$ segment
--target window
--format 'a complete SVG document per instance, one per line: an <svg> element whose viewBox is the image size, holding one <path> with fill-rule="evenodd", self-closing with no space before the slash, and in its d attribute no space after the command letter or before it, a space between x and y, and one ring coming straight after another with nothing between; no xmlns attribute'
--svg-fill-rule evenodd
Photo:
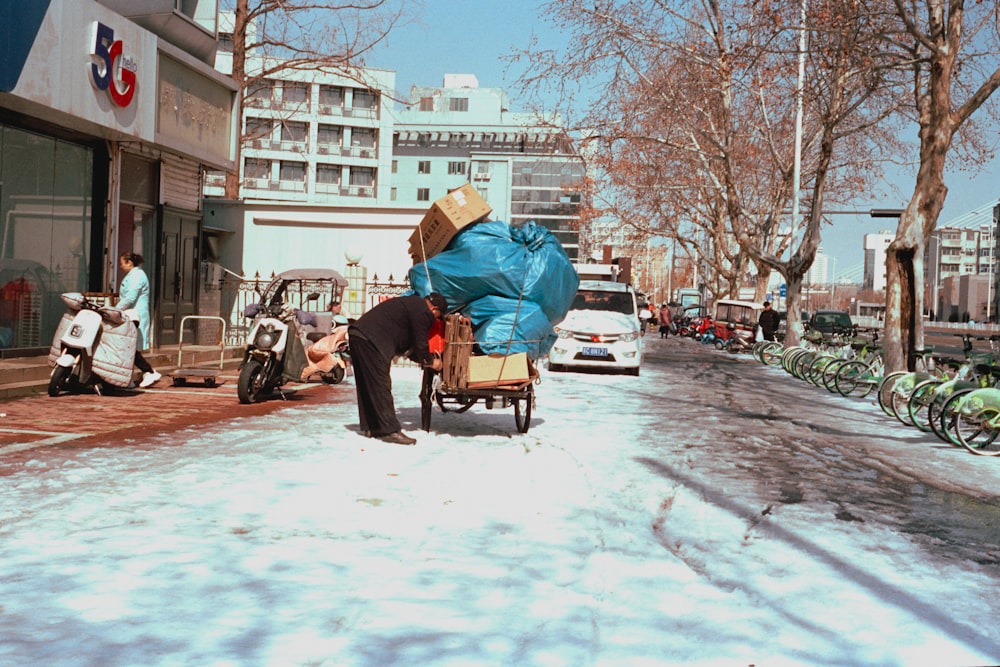
<svg viewBox="0 0 1000 667"><path fill-rule="evenodd" d="M463 161L449 161L448 166L448 175L466 174L466 163Z"/></svg>
<svg viewBox="0 0 1000 667"><path fill-rule="evenodd" d="M352 107L355 109L371 109L376 107L377 96L371 91L358 89L354 89L353 103Z"/></svg>
<svg viewBox="0 0 1000 667"><path fill-rule="evenodd" d="M396 201L397 199L397 188L393 187L390 190L390 200L392 201Z"/></svg>
<svg viewBox="0 0 1000 667"><path fill-rule="evenodd" d="M425 97L420 99L419 106L419 110L422 111L429 112L434 110L434 105L432 97Z"/></svg>
<svg viewBox="0 0 1000 667"><path fill-rule="evenodd" d="M294 82L284 81L282 87L282 101L284 105L300 105L308 103L309 94L308 84L299 82Z"/></svg>
<svg viewBox="0 0 1000 667"><path fill-rule="evenodd" d="M418 162L417 174L431 174L431 162L427 160L422 160Z"/></svg>
<svg viewBox="0 0 1000 667"><path fill-rule="evenodd" d="M449 107L450 111L463 112L468 112L468 98L450 98L449 103Z"/></svg>
<svg viewBox="0 0 1000 667"><path fill-rule="evenodd" d="M306 122L292 121L283 121L281 128L281 140L291 142L305 142L308 135L308 126Z"/></svg>
<svg viewBox="0 0 1000 667"><path fill-rule="evenodd" d="M234 44L233 35L230 33L219 33L218 38L218 51L224 53L233 53Z"/></svg>
<svg viewBox="0 0 1000 667"><path fill-rule="evenodd" d="M339 165L323 164L317 164L316 181L323 184L339 184L341 179L341 168Z"/></svg>
<svg viewBox="0 0 1000 667"><path fill-rule="evenodd" d="M324 106L343 107L343 88L334 86L324 85L320 85L319 92L319 104Z"/></svg>
<svg viewBox="0 0 1000 667"><path fill-rule="evenodd" d="M297 182L304 182L306 173L306 162L286 161L280 161L279 179L282 181Z"/></svg>
<svg viewBox="0 0 1000 667"><path fill-rule="evenodd" d="M398 173L398 160L392 160L391 167L391 173L395 174Z"/></svg>
<svg viewBox="0 0 1000 667"><path fill-rule="evenodd" d="M248 117L246 120L246 139L251 141L256 140L261 140L270 141L272 130L272 123L270 119Z"/></svg>
<svg viewBox="0 0 1000 667"><path fill-rule="evenodd" d="M352 128L351 135L351 142L352 146L366 148L373 148L376 144L376 134L374 129L370 128L362 128Z"/></svg>
<svg viewBox="0 0 1000 667"><path fill-rule="evenodd" d="M270 160L254 158L246 158L244 161L244 177L254 179L270 179Z"/></svg>
<svg viewBox="0 0 1000 667"><path fill-rule="evenodd" d="M334 125L324 124L319 124L317 130L317 143L321 146L340 146L342 139L342 127Z"/></svg>
<svg viewBox="0 0 1000 667"><path fill-rule="evenodd" d="M375 170L370 168L352 167L350 171L350 185L355 186L372 186L374 183Z"/></svg>
<svg viewBox="0 0 1000 667"><path fill-rule="evenodd" d="M270 80L263 80L253 83L248 87L247 96L247 102L249 106L264 107L269 106L273 98L274 85L274 81Z"/></svg>
<svg viewBox="0 0 1000 667"><path fill-rule="evenodd" d="M417 201L430 201L430 188L417 188Z"/></svg>

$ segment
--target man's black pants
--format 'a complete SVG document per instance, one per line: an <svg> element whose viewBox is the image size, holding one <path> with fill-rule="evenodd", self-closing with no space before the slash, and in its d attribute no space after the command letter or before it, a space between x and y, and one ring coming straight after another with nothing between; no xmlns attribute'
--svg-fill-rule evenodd
<svg viewBox="0 0 1000 667"><path fill-rule="evenodd" d="M402 430L396 414L392 392L390 371L391 367L391 358L387 359L370 341L352 330L349 335L349 345L357 396L360 426L362 433L369 431L373 437L380 437Z"/></svg>

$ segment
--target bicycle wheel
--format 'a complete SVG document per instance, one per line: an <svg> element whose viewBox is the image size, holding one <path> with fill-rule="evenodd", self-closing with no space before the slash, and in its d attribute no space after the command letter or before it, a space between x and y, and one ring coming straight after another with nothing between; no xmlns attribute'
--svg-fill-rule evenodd
<svg viewBox="0 0 1000 667"><path fill-rule="evenodd" d="M1000 413L996 408L986 407L971 414L966 414L960 409L958 413L955 428L960 444L972 453L982 455L1000 455L1000 449L993 444L1000 432L994 422Z"/></svg>
<svg viewBox="0 0 1000 667"><path fill-rule="evenodd" d="M835 359L828 364L824 369L821 383L826 389L832 393L838 393L834 384L837 374L842 366L852 360L846 359Z"/></svg>
<svg viewBox="0 0 1000 667"><path fill-rule="evenodd" d="M815 359L819 353L815 351L807 351L807 352L797 357L793 365L792 373L797 378L801 380L805 380L805 373L808 367Z"/></svg>
<svg viewBox="0 0 1000 667"><path fill-rule="evenodd" d="M807 350L802 347L794 347L786 350L781 359L782 368L789 374L793 374L792 369L792 365L795 360L800 354L804 354Z"/></svg>
<svg viewBox="0 0 1000 667"><path fill-rule="evenodd" d="M868 371L867 366L863 361L853 360L842 364L837 372L833 383L837 392L843 396L850 396L857 388L862 377Z"/></svg>
<svg viewBox="0 0 1000 667"><path fill-rule="evenodd" d="M891 404L892 391L896 381L897 381L909 372L906 371L897 371L884 376L878 387L877 394L877 400L880 407L887 415L895 417L892 411Z"/></svg>
<svg viewBox="0 0 1000 667"><path fill-rule="evenodd" d="M955 426L958 420L958 413L965 398L975 389L970 388L954 391L942 404L939 420L932 422L932 429L940 439L954 446L962 446L955 430Z"/></svg>
<svg viewBox="0 0 1000 667"><path fill-rule="evenodd" d="M909 382L907 378L902 378L896 385L890 401L893 414L903 424L913 426L909 419L908 403L916 383Z"/></svg>
<svg viewBox="0 0 1000 667"><path fill-rule="evenodd" d="M937 396L936 390L943 384L943 380L931 379L920 383L914 388L907 405L908 421L922 431L927 432L931 430L929 419L929 408Z"/></svg>
<svg viewBox="0 0 1000 667"><path fill-rule="evenodd" d="M770 366L776 366L780 365L784 349L781 344L775 341L767 341L765 346L761 350L760 354L762 362Z"/></svg>
<svg viewBox="0 0 1000 667"><path fill-rule="evenodd" d="M806 379L813 384L817 386L824 386L824 381L826 369L832 364L839 364L845 360L828 353L825 353L818 356L810 366L806 373Z"/></svg>

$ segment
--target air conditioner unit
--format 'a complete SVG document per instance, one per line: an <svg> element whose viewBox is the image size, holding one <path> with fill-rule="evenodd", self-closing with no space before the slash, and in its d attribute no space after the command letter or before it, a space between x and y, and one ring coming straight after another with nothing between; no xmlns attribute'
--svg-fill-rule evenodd
<svg viewBox="0 0 1000 667"><path fill-rule="evenodd" d="M373 152L370 150L361 150L360 153L360 157L365 158L369 158L373 157Z"/></svg>
<svg viewBox="0 0 1000 667"><path fill-rule="evenodd" d="M318 108L320 109L320 113L326 115L331 115L333 111L331 106L327 105L322 105Z"/></svg>
<svg viewBox="0 0 1000 667"><path fill-rule="evenodd" d="M255 139L250 142L250 146L257 149L261 148L263 143L261 139Z"/></svg>
<svg viewBox="0 0 1000 667"><path fill-rule="evenodd" d="M270 149L273 150L281 150L281 142L279 141L271 141L270 144Z"/></svg>
<svg viewBox="0 0 1000 667"><path fill-rule="evenodd" d="M329 153L329 147L324 145L320 145L318 146L317 147L317 153L325 155Z"/></svg>
<svg viewBox="0 0 1000 667"><path fill-rule="evenodd" d="M352 108L346 107L342 110L342 114L345 116L350 116L354 113L353 112Z"/></svg>
<svg viewBox="0 0 1000 667"><path fill-rule="evenodd" d="M350 188L341 188L340 191L340 195L344 196L348 196L352 194Z"/></svg>
<svg viewBox="0 0 1000 667"><path fill-rule="evenodd" d="M361 197L370 197L371 195L371 190L368 188L359 188L358 191L358 196Z"/></svg>
<svg viewBox="0 0 1000 667"><path fill-rule="evenodd" d="M352 154L352 149L350 148L342 148L340 153L344 156L351 156Z"/></svg>
<svg viewBox="0 0 1000 667"><path fill-rule="evenodd" d="M273 191L277 191L281 189L280 184L280 183L275 181L271 181L269 184L269 189Z"/></svg>
<svg viewBox="0 0 1000 667"><path fill-rule="evenodd" d="M473 175L473 180L478 181L487 181L491 179L491 174L487 172L478 172Z"/></svg>

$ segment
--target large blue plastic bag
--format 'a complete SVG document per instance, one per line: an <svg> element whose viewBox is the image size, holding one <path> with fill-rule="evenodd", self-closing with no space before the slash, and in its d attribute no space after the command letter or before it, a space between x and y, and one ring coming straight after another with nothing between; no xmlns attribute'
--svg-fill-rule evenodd
<svg viewBox="0 0 1000 667"><path fill-rule="evenodd" d="M473 337L480 351L486 354L497 353L505 355L524 352L534 361L548 353L556 339L552 326L539 305L532 302L495 296L488 296L476 300L466 306L462 312L472 321Z"/></svg>
<svg viewBox="0 0 1000 667"><path fill-rule="evenodd" d="M530 221L519 227L512 227L503 221L486 221L464 228L451 242L445 251L411 268L408 277L413 291L424 296L434 290L445 296L451 308L460 310L477 299L487 296L498 296L532 302L538 305L551 324L556 324L564 318L577 291L579 278L561 245L550 231Z"/></svg>

